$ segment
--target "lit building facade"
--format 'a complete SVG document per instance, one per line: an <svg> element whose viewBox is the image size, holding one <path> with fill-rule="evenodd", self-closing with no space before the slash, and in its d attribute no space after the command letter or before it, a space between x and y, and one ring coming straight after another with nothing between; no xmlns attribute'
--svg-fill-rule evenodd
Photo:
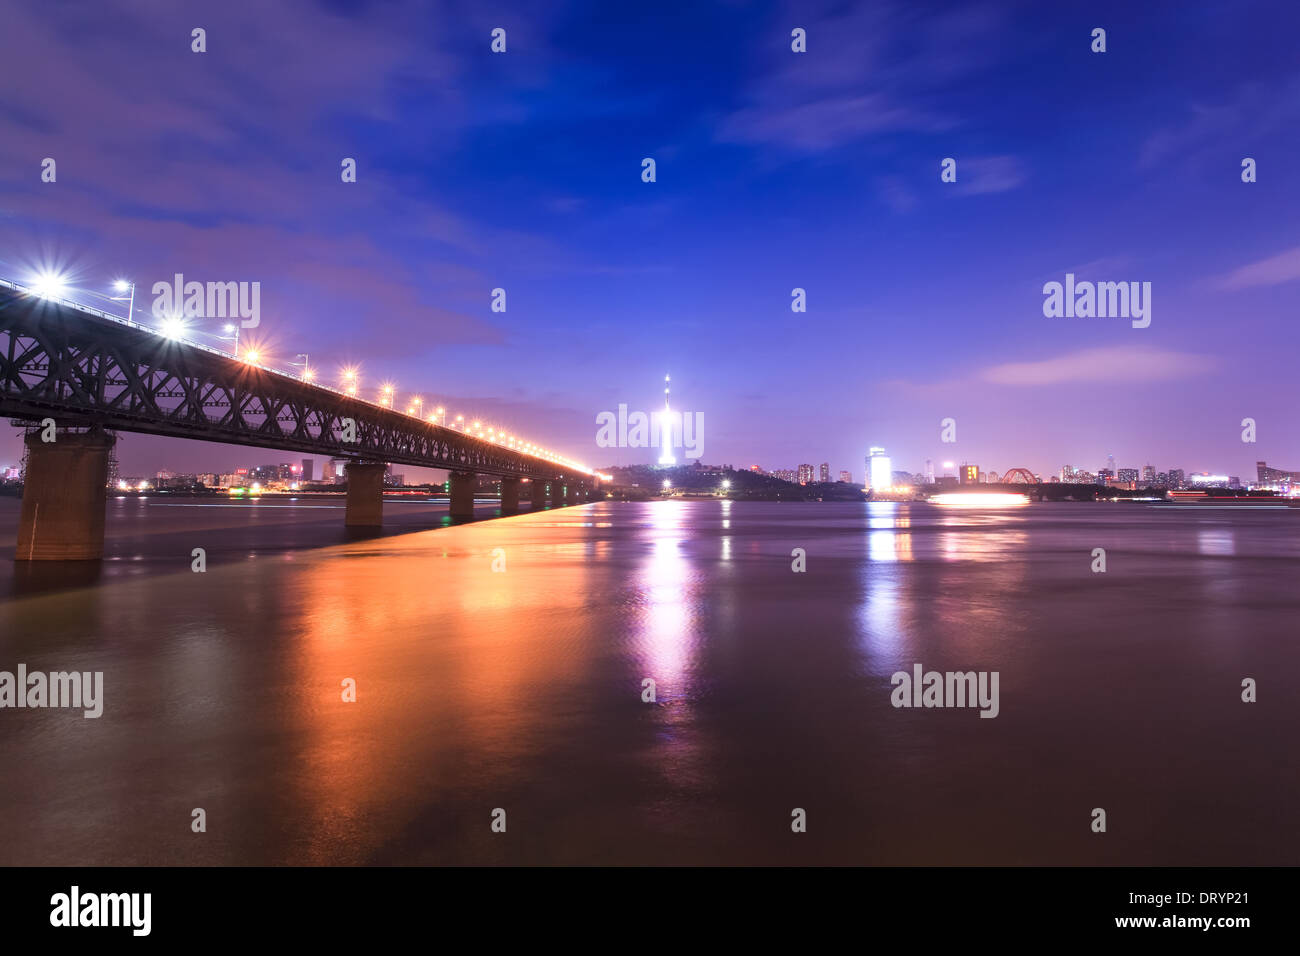
<svg viewBox="0 0 1300 956"><path fill-rule="evenodd" d="M892 486L892 463L884 448L872 447L866 459L867 473L869 477L869 486L872 490L881 491L888 491Z"/></svg>

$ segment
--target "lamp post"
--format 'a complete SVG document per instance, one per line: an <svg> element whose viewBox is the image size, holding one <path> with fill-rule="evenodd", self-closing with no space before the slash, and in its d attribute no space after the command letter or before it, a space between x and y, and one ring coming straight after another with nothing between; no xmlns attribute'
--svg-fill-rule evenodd
<svg viewBox="0 0 1300 956"><path fill-rule="evenodd" d="M135 282L124 279L119 279L114 282L114 290L120 294L114 297L110 297L110 301L128 301L127 317L128 321L133 321L133 306L135 286ZM128 293L129 290L129 296L123 296L122 293Z"/></svg>

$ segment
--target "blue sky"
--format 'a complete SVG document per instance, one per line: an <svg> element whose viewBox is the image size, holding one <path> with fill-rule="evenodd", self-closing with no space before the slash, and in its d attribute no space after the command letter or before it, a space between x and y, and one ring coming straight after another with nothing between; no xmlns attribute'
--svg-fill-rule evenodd
<svg viewBox="0 0 1300 956"><path fill-rule="evenodd" d="M654 409L667 371L681 407L705 414L705 460L779 467L825 460L860 477L868 445L888 447L898 467L919 470L927 457L1054 472L1065 462L1096 469L1111 452L1121 465L1252 474L1256 458L1300 469L1300 424L1290 412L1300 265L1295 158L1300 150L1300 68L1293 51L1300 14L1293 4L1252 2L463 4L392 2L138 3L12 3L0 48L0 274L20 278L43 260L67 266L87 288L128 273L144 286L171 277L262 282L262 324L255 334L273 357L307 351L325 372L359 360L366 387L385 381L600 465L651 460L650 451L597 449L595 415L620 405ZM1069 272L1094 281L1151 281L1153 323L1043 317L1042 285ZM277 455L125 436L119 452L125 471L216 469ZM1240 442L1242 417L1258 420L1258 445ZM957 419L957 445L939 443L939 422ZM358 182L340 183L341 158L357 158ZM807 289L808 313L790 312L791 288ZM192 27L207 29L208 53L190 52ZM5 429L0 463L18 458L18 441ZM957 183L939 182L942 158L957 159ZM58 183L40 182L40 161L57 159ZM490 31L507 29L507 53L490 53ZM1107 53L1090 52L1092 28L1107 29ZM1259 182L1240 181L1245 156L1257 159ZM807 53L790 51L792 28L807 30ZM642 158L657 160L657 183L641 182ZM507 289L507 312L489 310L494 287Z"/></svg>

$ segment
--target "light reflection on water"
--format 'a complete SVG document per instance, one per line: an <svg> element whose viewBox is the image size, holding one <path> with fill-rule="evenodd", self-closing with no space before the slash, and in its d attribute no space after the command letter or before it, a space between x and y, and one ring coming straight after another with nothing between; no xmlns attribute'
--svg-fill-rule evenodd
<svg viewBox="0 0 1300 956"><path fill-rule="evenodd" d="M146 506L125 507L113 558L141 557L136 575L94 578L0 602L0 667L104 670L107 706L99 722L50 711L0 714L0 863L659 862L1282 863L1300 852L1295 836L1276 831L1298 782L1285 733L1259 733L1259 722L1295 725L1300 703L1279 698L1265 715L1205 691L1240 673L1287 673L1300 666L1293 630L1299 515L1167 514L1086 504L955 512L914 504L784 504L670 499L642 504L606 503L277 554L285 511L171 509L163 534ZM938 669L1000 670L1003 711L995 721L955 712L901 712L889 706L889 673L917 661ZM1137 827L1120 847L1081 840L1061 825L1062 807L1096 784L1096 761L1079 755L1104 753L1108 793L1117 806L1161 807L1160 827ZM156 821L200 804L223 825L200 844ZM189 571L189 548L219 533L232 535L202 576ZM788 840L789 807L809 806L816 815L805 842ZM493 839L486 814L499 805L510 810L510 840ZM1089 573L1090 549L1105 545L1112 560L1107 575ZM792 573L791 548L807 549L808 571ZM295 535L334 534L330 525L296 525ZM341 702L343 679L357 680L357 703ZM1204 806L1223 808L1211 832L1202 827ZM658 703L641 702L645 677L656 680ZM304 511L304 522L338 520L329 510Z"/></svg>

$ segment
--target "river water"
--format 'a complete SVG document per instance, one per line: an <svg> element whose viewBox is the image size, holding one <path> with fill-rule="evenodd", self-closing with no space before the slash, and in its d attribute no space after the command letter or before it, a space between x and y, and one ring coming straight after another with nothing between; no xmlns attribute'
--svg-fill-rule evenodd
<svg viewBox="0 0 1300 956"><path fill-rule="evenodd" d="M1300 862L1295 735L1300 725L1300 512L1179 509L1145 504L1065 503L969 512L932 505L697 501L604 502L453 526L437 502L387 502L382 537L347 536L338 498L247 501L110 499L106 560L93 568L13 563L18 501L0 498L0 670L103 672L103 717L56 709L0 709L0 864L860 863L881 864L1293 864ZM926 670L999 673L998 716L982 719L977 708L894 708L890 675L919 663ZM1257 680L1258 702L1242 702L1242 679ZM193 548L206 551L207 571L192 571ZM1094 808L1106 810L1106 833L1093 832ZM206 833L191 831L194 809L206 812ZM806 833L791 832L795 809L806 814ZM1095 548L1105 549L1106 572L1093 572ZM356 702L342 700L344 681L355 681ZM492 831L495 810L504 810L505 833Z"/></svg>

